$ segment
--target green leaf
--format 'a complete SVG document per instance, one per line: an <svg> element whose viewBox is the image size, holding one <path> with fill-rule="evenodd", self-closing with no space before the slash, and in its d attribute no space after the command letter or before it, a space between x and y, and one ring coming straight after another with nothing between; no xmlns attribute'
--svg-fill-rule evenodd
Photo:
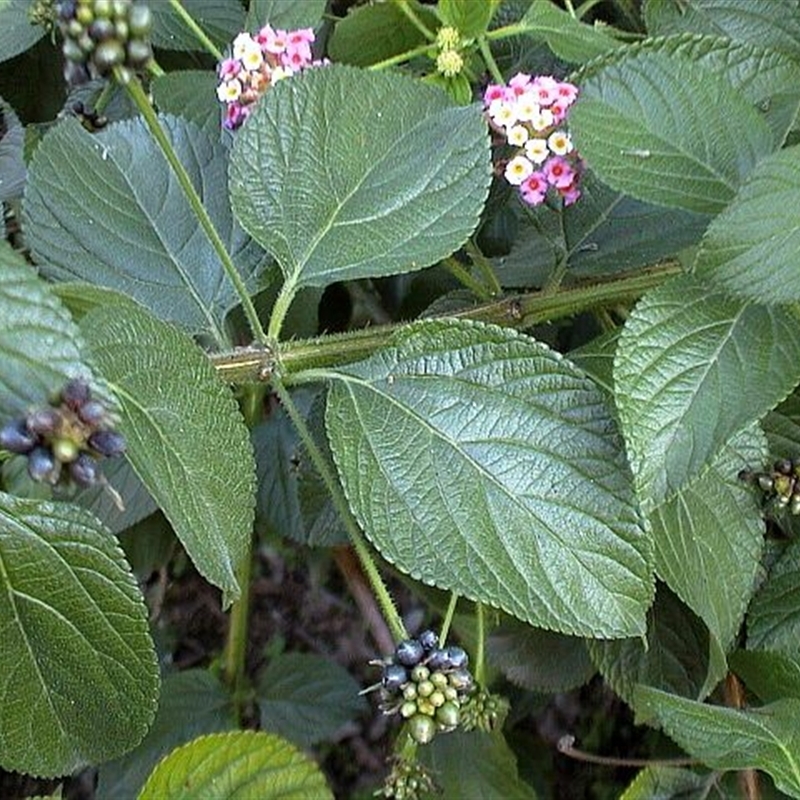
<svg viewBox="0 0 800 800"><path fill-rule="evenodd" d="M395 3L352 7L348 14L336 24L328 43L328 55L334 62L366 67L401 54L426 43L426 38ZM429 8L414 0L409 0L408 5L430 30L438 28L438 20Z"/></svg>
<svg viewBox="0 0 800 800"><path fill-rule="evenodd" d="M770 452L787 458L800 460L800 397L796 392L786 398L779 406L765 416L762 422L762 426L767 437ZM754 467L762 465L751 465Z"/></svg>
<svg viewBox="0 0 800 800"><path fill-rule="evenodd" d="M707 465L733 435L764 415L790 392L800 378L800 340L796 318L789 310L743 302L718 292L692 276L680 276L646 295L630 315L618 344L614 376L619 414L632 466L645 504L657 505L679 489Z"/></svg>
<svg viewBox="0 0 800 800"><path fill-rule="evenodd" d="M747 648L755 650L766 650L781 653L791 658L800 660L800 565L800 547L796 542L789 546L778 562L772 567L768 579L761 586L754 598L748 612L747 625Z"/></svg>
<svg viewBox="0 0 800 800"><path fill-rule="evenodd" d="M183 4L194 20L217 47L224 48L231 43L234 37L244 29L245 17L244 9L240 0L192 0ZM150 4L153 17L152 42L156 47L167 50L200 51L206 49L192 31L175 11L170 3L161 1Z"/></svg>
<svg viewBox="0 0 800 800"><path fill-rule="evenodd" d="M781 653L753 650L737 650L730 655L729 660L731 668L745 683L748 689L754 692L763 702L768 703L788 697L800 699L800 659L795 659Z"/></svg>
<svg viewBox="0 0 800 800"><path fill-rule="evenodd" d="M645 687L639 687L636 692L637 703L646 708L658 718L666 733L691 755L711 768L724 770L761 769L773 778L778 789L795 798L800 797L800 729L797 724L800 714L800 700L788 699L755 709L744 711L706 705Z"/></svg>
<svg viewBox="0 0 800 800"><path fill-rule="evenodd" d="M32 47L45 33L44 28L31 23L29 13L32 4L15 0L0 0L0 62L7 60Z"/></svg>
<svg viewBox="0 0 800 800"><path fill-rule="evenodd" d="M159 686L158 666L148 630L147 612L133 576L114 538L88 512L69 505L23 500L0 493L0 627L3 644L0 659L0 762L5 769L45 776L61 776L86 765L112 758L134 747L142 739L154 716Z"/></svg>
<svg viewBox="0 0 800 800"><path fill-rule="evenodd" d="M4 202L21 197L25 182L26 174L26 168L23 156L25 130L14 111L0 97L0 202Z"/></svg>
<svg viewBox="0 0 800 800"><path fill-rule="evenodd" d="M83 318L82 325L94 362L118 399L121 417L119 429L127 439L129 461L168 519L201 575L223 590L226 605L240 595L235 571L248 551L254 516L254 462L248 433L230 390L221 383L206 356L185 334L133 307L108 307L95 309Z"/></svg>
<svg viewBox="0 0 800 800"><path fill-rule="evenodd" d="M569 118L578 149L602 180L610 186L645 201L703 213L719 213L734 196L743 177L750 172L758 159L774 147L771 130L748 101L723 78L683 56L634 49L628 57L615 60L587 78Z"/></svg>
<svg viewBox="0 0 800 800"><path fill-rule="evenodd" d="M163 683L162 697L153 725L144 740L134 751L124 757L100 766L95 800L117 800L136 797L144 785L150 773L159 761L177 747L201 735L235 729L237 725L230 695L215 676L203 669L192 669L166 676Z"/></svg>
<svg viewBox="0 0 800 800"><path fill-rule="evenodd" d="M739 296L764 302L795 302L800 300L800 280L797 269L797 260L800 249L800 168L798 161L800 145L770 155L757 165L732 202L712 223L707 232L697 256L697 273Z"/></svg>
<svg viewBox="0 0 800 800"><path fill-rule="evenodd" d="M668 209L639 201L606 187L590 169L581 180L582 200L566 208L560 215L545 206L523 210L519 215L520 230L508 255L493 259L498 278L504 287L523 288L541 285L566 255L569 276L593 276L618 272L652 264L700 241L710 220L710 216L672 208Z"/></svg>
<svg viewBox="0 0 800 800"><path fill-rule="evenodd" d="M273 734L249 731L237 731L203 736L175 750L158 764L139 795L137 800L228 800L232 797L255 798L262 800L333 800L333 795L327 787L324 777L315 764L286 741Z"/></svg>
<svg viewBox="0 0 800 800"><path fill-rule="evenodd" d="M437 6L437 10L443 24L457 29L463 38L477 37L486 31L493 15L501 0L487 0L481 3L476 3L471 0L440 0Z"/></svg>
<svg viewBox="0 0 800 800"><path fill-rule="evenodd" d="M219 141L221 134L222 107L217 98L216 89L219 82L214 72L207 70L182 70L157 76L151 83L151 90L156 104L160 112L182 117L195 124L206 134L211 141Z"/></svg>
<svg viewBox="0 0 800 800"><path fill-rule="evenodd" d="M235 139L230 167L231 194L234 210L242 225L277 259L290 286L323 286L336 281L386 275L423 268L445 257L461 245L477 225L490 180L488 135L478 107L453 107L445 94L404 76L333 66L306 72L277 84L262 100Z"/></svg>
<svg viewBox="0 0 800 800"><path fill-rule="evenodd" d="M171 169L140 119L114 123L98 134L88 134L75 119L67 119L52 130L37 149L29 172L24 215L27 237L47 276L59 280L81 280L120 290L162 318L194 331L214 334L218 341L226 340L222 331L224 314L238 299L215 252L203 233ZM256 287L256 272L264 256L234 222L227 198L226 149L184 119L161 116L162 125L188 172L210 216L249 287Z"/></svg>
<svg viewBox="0 0 800 800"><path fill-rule="evenodd" d="M593 676L595 669L589 657L584 640L529 626L514 620L508 620L492 632L487 640L487 657L492 666L497 667L509 681L530 691L546 693L561 692L583 685Z"/></svg>
<svg viewBox="0 0 800 800"><path fill-rule="evenodd" d="M34 269L5 242L0 242L0 416L25 413L30 406L40 405L65 384L69 378L89 374L81 358L82 343L79 332L67 311L44 282L38 278Z"/></svg>
<svg viewBox="0 0 800 800"><path fill-rule="evenodd" d="M643 528L633 496L630 477L613 419L599 392L572 364L533 339L493 326L449 320L420 322L399 333L390 346L366 361L323 373L332 381L326 419L334 457L350 504L364 530L385 558L416 579L498 607L533 625L572 634L611 638L643 634L644 615L652 597L651 544Z"/></svg>
<svg viewBox="0 0 800 800"><path fill-rule="evenodd" d="M431 744L418 750L419 761L430 769L441 791L429 796L445 800L464 800L468 798L480 798L484 800L536 800L536 792L519 778L516 757L500 733L462 732L458 731L435 737Z"/></svg>
<svg viewBox="0 0 800 800"><path fill-rule="evenodd" d="M306 653L286 653L272 659L260 677L256 698L259 709L261 729L282 736L300 747L307 747L327 738L368 707L364 698L359 696L360 686L345 669L328 658Z"/></svg>
<svg viewBox="0 0 800 800"><path fill-rule="evenodd" d="M648 31L652 35L662 35L680 33L723 35L735 41L747 42L784 53L795 60L800 59L800 20L794 0L771 0L765 3L754 3L749 0L646 0L644 15Z"/></svg>
<svg viewBox="0 0 800 800"><path fill-rule="evenodd" d="M559 58L571 63L583 63L606 53L610 50L623 45L601 29L581 22L568 12L558 7L549 0L534 0L527 12L518 24L525 27L525 32L538 39L544 39L549 47Z"/></svg>
<svg viewBox="0 0 800 800"><path fill-rule="evenodd" d="M655 545L657 574L706 624L723 652L729 648L740 627L755 584L762 549L765 526L759 509L754 501L752 491L738 476L739 471L762 462L766 456L766 441L756 425L732 439L699 477L683 487L653 511L650 517Z"/></svg>
<svg viewBox="0 0 800 800"><path fill-rule="evenodd" d="M613 690L640 715L642 710L636 702L634 691L637 684L644 684L694 698L704 697L725 672L724 655L715 652L707 630L700 619L663 584L659 584L655 602L648 613L648 626L645 640L631 638L617 641L592 640L587 642L589 653L595 665Z"/></svg>
<svg viewBox="0 0 800 800"><path fill-rule="evenodd" d="M247 16L245 30L256 31L268 23L274 28L288 30L315 26L321 20L327 4L327 0L304 0L300 3L295 0L252 0ZM338 29L338 24L334 29Z"/></svg>
<svg viewBox="0 0 800 800"><path fill-rule="evenodd" d="M709 787L717 781L718 775L700 775L687 769L664 766L651 766L642 770L621 796L620 800L706 800L709 796Z"/></svg>

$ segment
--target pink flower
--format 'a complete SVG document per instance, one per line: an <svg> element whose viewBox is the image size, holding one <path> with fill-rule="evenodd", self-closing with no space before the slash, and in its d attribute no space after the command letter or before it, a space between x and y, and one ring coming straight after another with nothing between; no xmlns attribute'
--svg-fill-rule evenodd
<svg viewBox="0 0 800 800"><path fill-rule="evenodd" d="M548 186L547 181L543 173L539 171L531 174L521 185L519 189L521 198L528 204L533 206L542 204L545 199Z"/></svg>
<svg viewBox="0 0 800 800"><path fill-rule="evenodd" d="M557 97L558 82L551 76L537 76L532 82L532 87L540 105L547 106L551 104Z"/></svg>
<svg viewBox="0 0 800 800"><path fill-rule="evenodd" d="M570 206L580 198L582 192L574 184L564 189L558 189L558 193L562 197L565 207Z"/></svg>
<svg viewBox="0 0 800 800"><path fill-rule="evenodd" d="M544 166L543 171L549 184L557 188L566 188L573 184L576 176L575 171L563 156L551 156Z"/></svg>
<svg viewBox="0 0 800 800"><path fill-rule="evenodd" d="M509 94L507 89L505 86L497 84L490 84L486 89L484 93L484 104L488 106L495 100L506 100Z"/></svg>
<svg viewBox="0 0 800 800"><path fill-rule="evenodd" d="M523 73L518 73L513 77L511 78L508 85L510 92L513 96L518 96L526 92L529 88L531 81L530 75Z"/></svg>
<svg viewBox="0 0 800 800"><path fill-rule="evenodd" d="M238 59L230 58L226 58L221 62L219 70L219 77L224 80L229 78L236 77L241 67L241 65Z"/></svg>

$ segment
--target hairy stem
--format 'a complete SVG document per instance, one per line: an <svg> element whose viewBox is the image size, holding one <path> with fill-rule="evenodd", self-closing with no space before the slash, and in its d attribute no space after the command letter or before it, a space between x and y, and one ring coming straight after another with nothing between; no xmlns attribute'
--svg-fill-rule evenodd
<svg viewBox="0 0 800 800"><path fill-rule="evenodd" d="M417 56L431 54L431 45L427 44L423 44L404 52L387 58L368 67L369 70L377 71L403 63Z"/></svg>
<svg viewBox="0 0 800 800"><path fill-rule="evenodd" d="M250 295L220 236L209 216L190 178L167 136L139 81L124 69L117 67L114 73L115 79L123 85L140 112L151 133L171 167L196 217L218 257L242 304L243 310L255 340L264 343L267 339ZM222 337L222 332L217 330L218 336Z"/></svg>
<svg viewBox="0 0 800 800"><path fill-rule="evenodd" d="M250 587L252 563L252 542L250 542L246 553L236 571L236 575L241 591L241 597L231 605L228 631L223 658L223 680L231 690L236 718L241 719L247 691L245 671L250 597Z"/></svg>
<svg viewBox="0 0 800 800"><path fill-rule="evenodd" d="M488 43L488 40L484 34L477 39L479 49L484 62L493 80L499 84L504 84L505 81L501 71L495 60Z"/></svg>
<svg viewBox="0 0 800 800"><path fill-rule="evenodd" d="M351 512L341 487L316 443L305 421L293 401L287 389L279 379L273 378L272 386L296 429L311 460L323 481L335 507L347 530L353 547L395 641L400 641L408 636L400 615L370 553L364 536Z"/></svg>
<svg viewBox="0 0 800 800"><path fill-rule="evenodd" d="M412 8L408 5L407 0L394 0L395 4L400 10L409 20L429 41L433 41L435 39L435 35L428 28Z"/></svg>
<svg viewBox="0 0 800 800"><path fill-rule="evenodd" d="M458 593L451 592L447 610L441 626L439 637L439 647L444 646L449 634L450 627L451 627L459 597Z"/></svg>
<svg viewBox="0 0 800 800"><path fill-rule="evenodd" d="M217 61L222 61L224 57L222 53L213 43L202 29L196 22L183 6L180 0L168 0L171 6L175 12L192 32L195 37Z"/></svg>
<svg viewBox="0 0 800 800"><path fill-rule="evenodd" d="M484 301L492 299L492 291L480 281L477 280L458 260L451 256L443 260L442 264L460 283L471 291L479 298Z"/></svg>
<svg viewBox="0 0 800 800"><path fill-rule="evenodd" d="M481 686L485 686L486 680L485 657L486 632L485 627L485 608L483 603L479 601L475 603L476 611L476 630L477 638L475 658L474 676L477 684Z"/></svg>

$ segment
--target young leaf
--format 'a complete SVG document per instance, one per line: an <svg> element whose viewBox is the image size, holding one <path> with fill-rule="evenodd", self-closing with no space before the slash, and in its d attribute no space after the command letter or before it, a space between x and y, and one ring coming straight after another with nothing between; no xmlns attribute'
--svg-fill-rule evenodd
<svg viewBox="0 0 800 800"><path fill-rule="evenodd" d="M244 29L245 14L240 0L194 0L186 5L186 10L200 27L218 47L223 48L231 42L236 35ZM156 2L151 4L153 19L152 41L155 46L162 49L173 50L197 51L204 50L204 46L176 12L172 4L168 2Z"/></svg>
<svg viewBox="0 0 800 800"><path fill-rule="evenodd" d="M327 4L327 0L304 0L300 3L295 0L252 0L247 15L245 30L255 31L268 23L274 28L288 30L316 26L321 20ZM334 32L339 28L338 23L334 28Z"/></svg>
<svg viewBox="0 0 800 800"><path fill-rule="evenodd" d="M367 708L364 698L359 695L360 686L344 668L327 658L306 653L286 653L272 659L260 677L256 698L259 710L261 729L282 736L300 747L307 747L329 737L345 724Z"/></svg>
<svg viewBox="0 0 800 800"><path fill-rule="evenodd" d="M615 48L622 46L622 43L610 36L603 30L581 22L572 15L548 0L538 0L530 4L530 8L518 24L525 27L525 32L536 38L543 38L549 47L559 58L571 63L583 63L602 55Z"/></svg>
<svg viewBox="0 0 800 800"><path fill-rule="evenodd" d="M481 3L476 3L471 0L440 0L437 7L438 12L443 24L457 29L463 38L477 37L485 32L488 27L494 12L500 4L500 0L487 0Z"/></svg>
<svg viewBox="0 0 800 800"><path fill-rule="evenodd" d="M237 731L202 736L175 750L158 764L139 795L137 800L227 800L232 797L256 797L260 800L333 800L333 796L326 784L324 777L315 764L286 741L273 734L249 731Z"/></svg>
<svg viewBox="0 0 800 800"><path fill-rule="evenodd" d="M800 729L796 723L800 715L800 700L788 699L746 711L706 705L642 686L636 689L636 703L657 717L667 734L692 756L714 769L726 770L761 769L773 778L778 789L795 798L800 797Z"/></svg>
<svg viewBox="0 0 800 800"><path fill-rule="evenodd" d="M740 470L760 465L766 457L766 441L756 425L732 438L702 474L656 508L650 516L655 546L657 575L705 622L723 652L729 648L741 624L755 584L762 549L765 526L751 489L737 477Z"/></svg>
<svg viewBox="0 0 800 800"><path fill-rule="evenodd" d="M519 778L515 755L500 733L464 732L459 731L435 737L431 744L419 750L419 761L430 769L441 791L433 796L442 800L464 800L468 798L479 798L483 800L536 800L536 794L532 788Z"/></svg>
<svg viewBox="0 0 800 800"><path fill-rule="evenodd" d="M680 276L645 296L630 315L619 341L615 364L616 400L630 460L645 504L658 505L704 468L728 440L782 400L800 380L800 342L796 316L787 309L754 305L714 291L693 276Z"/></svg>
<svg viewBox="0 0 800 800"><path fill-rule="evenodd" d="M32 24L29 16L30 4L22 3L17 0L0 0L0 62L7 60L30 48L46 33L43 26Z"/></svg>
<svg viewBox="0 0 800 800"><path fill-rule="evenodd" d="M444 93L404 76L333 66L309 71L278 84L264 97L235 139L230 167L231 195L234 210L241 223L278 261L288 284L295 286L324 286L335 281L378 276L420 269L455 251L475 228L487 193L490 179L488 135L478 107L453 107Z"/></svg>
<svg viewBox="0 0 800 800"><path fill-rule="evenodd" d="M0 242L0 399L0 414L9 416L26 412L30 406L41 404L51 395L55 393L72 377L88 375L89 369L82 363L81 353L82 341L77 327L48 285L38 278L35 271L5 242Z"/></svg>
<svg viewBox="0 0 800 800"><path fill-rule="evenodd" d="M158 664L148 629L147 612L131 571L113 537L87 512L70 505L24 500L0 493L0 623L3 632L0 665L0 763L4 768L44 776L61 776L88 764L116 757L139 743L153 719L159 686Z"/></svg>
<svg viewBox="0 0 800 800"><path fill-rule="evenodd" d="M797 302L800 298L800 279L797 268L797 258L800 251L800 218L797 213L800 202L800 146L794 146L764 158L752 172L730 205L713 221L704 238L697 256L697 273L741 297L772 303Z"/></svg>
<svg viewBox="0 0 800 800"><path fill-rule="evenodd" d="M42 273L59 280L84 280L124 292L162 318L179 324L192 332L206 332L225 342L222 326L225 313L238 299L173 173L140 119L117 123L94 135L87 133L75 119L68 119L56 126L38 147L29 172L24 215L27 236L37 257L43 261ZM227 200L226 149L186 120L161 116L162 124L249 288L256 288L256 274L264 254L235 224Z"/></svg>
<svg viewBox="0 0 800 800"><path fill-rule="evenodd" d="M498 327L451 321L422 321L397 336L392 345L366 361L324 373L332 380L326 419L334 457L348 498L358 520L382 555L412 577L498 607L533 625L572 634L611 638L641 635L652 594L652 545L642 526L614 422L602 396L573 365L535 340Z"/></svg>
<svg viewBox="0 0 800 800"><path fill-rule="evenodd" d="M224 591L226 605L240 594L235 571L247 552L253 524L255 466L249 436L230 391L219 380L204 353L184 334L149 315L146 311L130 306L97 308L84 317L81 324L94 362L118 399L121 416L119 430L127 437L129 461L167 518L201 574Z"/></svg>
<svg viewBox="0 0 800 800"><path fill-rule="evenodd" d="M771 130L748 101L724 79L685 57L635 49L627 57L613 61L585 80L570 119L577 147L596 173L610 186L645 201L703 213L719 213L733 197L742 179L750 172L758 159L774 147Z"/></svg>
<svg viewBox="0 0 800 800"><path fill-rule="evenodd" d="M682 0L678 2L664 2L660 0L646 0L644 15L648 31L653 37L685 32L693 35L706 34L726 37L732 40L751 43L784 53L795 60L800 59L800 20L794 0L772 0L766 3L754 3L750 0Z"/></svg>
<svg viewBox="0 0 800 800"><path fill-rule="evenodd" d="M230 694L213 674L203 669L192 669L169 675L164 679L158 711L148 734L135 750L119 759L100 766L95 800L116 800L136 797L156 764L174 749L201 735L231 730L237 727Z"/></svg>

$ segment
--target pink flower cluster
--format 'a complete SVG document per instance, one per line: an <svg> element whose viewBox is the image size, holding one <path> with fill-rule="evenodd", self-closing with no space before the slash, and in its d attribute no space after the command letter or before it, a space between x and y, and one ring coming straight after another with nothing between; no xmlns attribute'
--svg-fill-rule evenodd
<svg viewBox="0 0 800 800"><path fill-rule="evenodd" d="M216 90L219 100L228 105L223 126L230 130L236 130L248 117L253 105L268 88L279 80L310 67L329 62L313 60L311 46L315 38L311 28L286 31L266 25L254 37L246 32L240 33L233 42L232 56L223 60L219 68L220 83Z"/></svg>
<svg viewBox="0 0 800 800"><path fill-rule="evenodd" d="M569 133L561 127L578 94L578 88L571 83L559 81L550 76L532 76L518 72L506 86L498 84L488 85L484 95L484 105L492 125L517 152L505 163L504 176L509 183L517 187L524 202L533 206L543 203L550 187L562 198L565 206L572 205L580 196L579 184L583 163L574 148Z"/></svg>

